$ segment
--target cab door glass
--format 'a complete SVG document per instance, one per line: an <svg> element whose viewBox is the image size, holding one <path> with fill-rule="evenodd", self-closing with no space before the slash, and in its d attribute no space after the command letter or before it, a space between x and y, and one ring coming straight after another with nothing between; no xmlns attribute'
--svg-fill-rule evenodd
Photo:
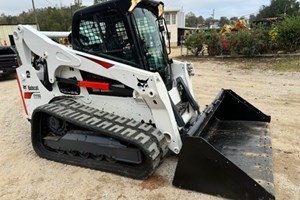
<svg viewBox="0 0 300 200"><path fill-rule="evenodd" d="M137 65L138 63L135 51L134 46L130 39L126 29L124 21L121 15L116 11L106 11L108 12L103 12L82 20L79 23L79 31L78 35L81 46L83 51L96 55L102 56L125 63Z"/></svg>

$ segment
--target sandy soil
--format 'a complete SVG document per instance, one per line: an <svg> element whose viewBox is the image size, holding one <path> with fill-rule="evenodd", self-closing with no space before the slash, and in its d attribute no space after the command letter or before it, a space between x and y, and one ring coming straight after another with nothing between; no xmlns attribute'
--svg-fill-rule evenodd
<svg viewBox="0 0 300 200"><path fill-rule="evenodd" d="M145 181L138 181L98 171L58 163L39 158L32 149L30 138L30 125L25 116L16 80L0 80L0 87L0 176L0 199L111 199L219 199L216 197L174 188L171 184L177 161L174 157L169 158L162 164L151 178ZM273 143L273 159L275 191L277 199L300 199L300 139L299 135L300 125L300 72L283 73L264 70L247 70L232 66L225 62L203 60L194 63L196 70L194 85L196 97L203 109L205 105L210 103L215 97L221 88L230 88L266 113L272 116L271 128Z"/></svg>

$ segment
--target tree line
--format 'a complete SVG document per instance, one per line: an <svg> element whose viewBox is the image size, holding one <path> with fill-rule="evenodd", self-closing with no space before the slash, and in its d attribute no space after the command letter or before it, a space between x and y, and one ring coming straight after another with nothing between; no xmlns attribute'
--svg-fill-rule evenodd
<svg viewBox="0 0 300 200"><path fill-rule="evenodd" d="M262 5L257 15L251 14L248 19L250 23L254 21L255 20L259 20L265 18L279 17L292 16L299 16L300 14L300 3L295 0L271 0L269 5ZM220 19L214 19L211 17L205 19L203 16L196 16L194 13L190 12L186 14L186 26L189 27L208 27L208 26L213 24L217 24L221 27L234 21L238 20L239 17L234 16L236 17L227 18L226 16L220 17Z"/></svg>
<svg viewBox="0 0 300 200"><path fill-rule="evenodd" d="M75 5L58 8L54 7L51 7L36 9L36 11L38 22L39 27L41 31L69 31L71 30L72 18L73 13L78 9L84 7L80 4L75 4ZM0 16L0 24L35 24L35 19L33 10L30 10L26 12L25 11L20 14L17 16L6 15L2 13Z"/></svg>

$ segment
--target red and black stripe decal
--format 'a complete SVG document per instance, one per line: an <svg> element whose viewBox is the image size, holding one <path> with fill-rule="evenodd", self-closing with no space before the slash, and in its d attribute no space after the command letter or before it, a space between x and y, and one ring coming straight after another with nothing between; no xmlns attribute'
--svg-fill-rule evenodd
<svg viewBox="0 0 300 200"><path fill-rule="evenodd" d="M104 61L100 61L102 60L92 58L85 56L77 54L78 55L90 60L102 66L107 69L111 68L111 67L115 65L108 63Z"/></svg>

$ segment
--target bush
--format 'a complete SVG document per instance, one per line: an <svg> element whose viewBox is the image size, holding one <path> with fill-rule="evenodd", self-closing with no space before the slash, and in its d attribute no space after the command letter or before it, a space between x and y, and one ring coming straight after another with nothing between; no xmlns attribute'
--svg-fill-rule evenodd
<svg viewBox="0 0 300 200"><path fill-rule="evenodd" d="M300 16L296 16L298 17L292 17L286 18L284 22L280 25L278 27L278 42L279 48L280 48L288 52L293 52L300 49Z"/></svg>
<svg viewBox="0 0 300 200"><path fill-rule="evenodd" d="M206 40L205 42L208 47L208 54L209 56L213 56L220 55L221 54L220 37L218 33L210 33L206 35Z"/></svg>
<svg viewBox="0 0 300 200"><path fill-rule="evenodd" d="M253 37L253 36L250 31L246 30L245 31L233 32L231 36L231 50L232 54L245 55L250 56L254 56L256 53L255 44L255 40Z"/></svg>
<svg viewBox="0 0 300 200"><path fill-rule="evenodd" d="M279 50L278 39L279 38L278 33L278 28L277 26L273 26L269 33L270 35L271 45L271 49L274 50Z"/></svg>
<svg viewBox="0 0 300 200"><path fill-rule="evenodd" d="M189 51L190 50L193 54L193 55L198 56L202 49L204 44L205 44L206 38L206 34L203 32L196 32L198 33L193 33L192 35L188 37L185 43L185 45Z"/></svg>
<svg viewBox="0 0 300 200"><path fill-rule="evenodd" d="M257 54L261 54L268 53L272 46L271 35L270 30L261 28L262 29L255 29L251 31L252 36L255 42L255 53Z"/></svg>
<svg viewBox="0 0 300 200"><path fill-rule="evenodd" d="M245 30L233 33L232 32L231 41L231 53L234 54L249 56L254 56L260 54L266 53L270 50L271 46L271 38L268 30L260 29L257 29L253 30Z"/></svg>
<svg viewBox="0 0 300 200"><path fill-rule="evenodd" d="M272 36L270 30L261 28L259 29L248 30L243 30L229 33L225 35L221 35L215 32L211 33L205 33L203 32L195 33L188 38L185 45L194 55L198 56L202 49L204 44L206 44L208 48L208 56L214 56L222 54L220 53L226 54L239 55L250 56L254 56L260 54L268 53L272 46Z"/></svg>

